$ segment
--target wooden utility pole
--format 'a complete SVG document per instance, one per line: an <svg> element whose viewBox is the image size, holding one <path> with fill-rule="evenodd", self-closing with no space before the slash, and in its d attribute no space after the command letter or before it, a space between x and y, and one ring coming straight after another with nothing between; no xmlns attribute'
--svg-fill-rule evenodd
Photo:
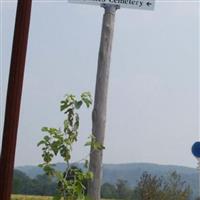
<svg viewBox="0 0 200 200"><path fill-rule="evenodd" d="M116 11L119 6L115 5L111 5L107 4L108 5L103 5L105 12L103 18L102 30L98 61L98 67L96 81L96 85L94 105L92 116L92 132L96 139L100 144L104 144L105 129L106 123L106 118L107 96L108 90L109 76L111 56L112 44L114 29L115 15ZM93 172L94 176L93 180L89 182L88 189L88 195L91 200L100 200L100 193L102 173L102 163L103 151L95 151L91 148L90 161L90 170Z"/></svg>
<svg viewBox="0 0 200 200"><path fill-rule="evenodd" d="M19 119L20 106L22 90L26 54L28 38L31 10L32 0L18 0L17 11L15 25L14 37L13 41L12 54L10 68L9 81L8 85L6 105L4 125L2 146L0 160L0 200L10 200L12 189L12 185L15 153L17 136L17 132Z"/></svg>

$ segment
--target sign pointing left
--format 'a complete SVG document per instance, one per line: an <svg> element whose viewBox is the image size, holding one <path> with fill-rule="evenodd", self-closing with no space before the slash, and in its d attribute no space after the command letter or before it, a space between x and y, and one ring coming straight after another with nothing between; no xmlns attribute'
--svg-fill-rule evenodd
<svg viewBox="0 0 200 200"><path fill-rule="evenodd" d="M131 8L135 9L150 10L154 10L155 4L155 0L67 0L71 3L85 4L96 5L108 4L112 5L116 5L122 8Z"/></svg>

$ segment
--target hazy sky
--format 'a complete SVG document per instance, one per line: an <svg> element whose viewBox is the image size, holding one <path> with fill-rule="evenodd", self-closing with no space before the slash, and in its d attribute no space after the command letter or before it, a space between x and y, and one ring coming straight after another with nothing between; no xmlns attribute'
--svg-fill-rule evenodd
<svg viewBox="0 0 200 200"><path fill-rule="evenodd" d="M198 103L199 85L198 79L199 37L199 1L160 1L156 3L155 11L145 11L129 9L121 9L117 11L116 18L111 67L109 90L107 124L105 143L104 163L147 162L166 164L175 164L196 167L196 161L189 152L193 142L199 139ZM16 165L37 164L41 162L40 150L36 146L37 142L44 136L40 130L42 126L60 127L64 116L59 111L59 102L66 93L73 93L77 95L84 91L90 91L94 95L98 51L100 38L103 9L97 6L79 5L70 4L65 1L33 1L32 13L23 92L18 138L16 156ZM16 6L16 1L3 0L1 4L1 97L1 140L2 136L3 118L13 34ZM85 140L91 132L91 109L85 109L81 114L81 120L80 143L74 147L73 162L87 155L87 151L83 146Z"/></svg>

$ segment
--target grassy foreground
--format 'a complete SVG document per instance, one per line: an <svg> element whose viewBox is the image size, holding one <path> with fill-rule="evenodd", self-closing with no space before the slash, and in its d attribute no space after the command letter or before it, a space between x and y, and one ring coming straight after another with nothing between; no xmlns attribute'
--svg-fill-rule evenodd
<svg viewBox="0 0 200 200"><path fill-rule="evenodd" d="M36 196L22 195L12 195L12 196L11 200L52 200L53 198L52 197L44 196ZM104 200L106 199L101 199Z"/></svg>
<svg viewBox="0 0 200 200"><path fill-rule="evenodd" d="M12 195L12 196L11 200L52 200L52 197L44 196L36 196L22 195Z"/></svg>

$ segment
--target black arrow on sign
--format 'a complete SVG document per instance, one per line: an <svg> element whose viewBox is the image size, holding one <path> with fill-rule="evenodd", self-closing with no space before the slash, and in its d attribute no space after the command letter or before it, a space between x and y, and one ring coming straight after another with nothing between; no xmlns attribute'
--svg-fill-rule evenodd
<svg viewBox="0 0 200 200"><path fill-rule="evenodd" d="M151 6L153 4L149 2L145 3L148 5L146 6Z"/></svg>

